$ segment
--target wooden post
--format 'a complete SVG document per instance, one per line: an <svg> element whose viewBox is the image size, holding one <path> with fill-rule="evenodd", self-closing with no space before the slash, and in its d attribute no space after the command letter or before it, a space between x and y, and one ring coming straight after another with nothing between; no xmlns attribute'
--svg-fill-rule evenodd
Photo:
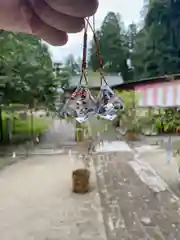
<svg viewBox="0 0 180 240"><path fill-rule="evenodd" d="M76 121L75 134L75 141L80 142L84 140L84 130L83 125Z"/></svg>
<svg viewBox="0 0 180 240"><path fill-rule="evenodd" d="M34 141L34 116L33 111L35 111L36 107L36 99L33 99L31 109L31 137L32 139L30 140Z"/></svg>
<svg viewBox="0 0 180 240"><path fill-rule="evenodd" d="M135 94L135 90L133 90L131 94L132 100L132 111L131 115L133 120L135 120L136 116L136 103Z"/></svg>
<svg viewBox="0 0 180 240"><path fill-rule="evenodd" d="M148 118L151 118L152 116L152 107L148 107Z"/></svg>
<svg viewBox="0 0 180 240"><path fill-rule="evenodd" d="M3 126L2 113L2 106L0 106L0 132L1 136L0 137L0 141L2 142L4 137L3 134Z"/></svg>
<svg viewBox="0 0 180 240"><path fill-rule="evenodd" d="M35 139L34 138L34 124L33 111L31 107L31 119L30 117L31 121L31 125L30 123L31 129L30 133L31 131L31 140Z"/></svg>
<svg viewBox="0 0 180 240"><path fill-rule="evenodd" d="M8 116L6 119L6 126L7 138L7 142L10 143L12 138L12 118L11 120Z"/></svg>

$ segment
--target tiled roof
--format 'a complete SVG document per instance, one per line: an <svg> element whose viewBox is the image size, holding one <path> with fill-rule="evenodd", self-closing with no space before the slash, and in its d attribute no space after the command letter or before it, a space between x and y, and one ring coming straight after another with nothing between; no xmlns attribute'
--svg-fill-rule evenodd
<svg viewBox="0 0 180 240"><path fill-rule="evenodd" d="M105 77L105 78L109 86L114 87L112 86L117 86L123 83L124 82L122 76L118 75L114 76L112 75L108 75L106 76ZM98 74L93 74L95 75L90 75L86 78L88 78L89 87L93 88L97 88L100 87L100 75ZM71 88L75 87L79 84L80 76L72 76L71 80L70 81L70 86Z"/></svg>

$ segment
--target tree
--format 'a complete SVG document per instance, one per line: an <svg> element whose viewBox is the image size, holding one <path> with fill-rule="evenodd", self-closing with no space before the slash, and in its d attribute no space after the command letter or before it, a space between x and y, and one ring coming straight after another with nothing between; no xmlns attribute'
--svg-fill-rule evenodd
<svg viewBox="0 0 180 240"><path fill-rule="evenodd" d="M128 55L129 53L127 43L128 42L126 33L125 32L124 24L123 24L119 15L120 14L116 14L113 12L109 12L105 18L100 29L96 32L96 35L99 42L100 51L103 61L104 68L103 70L108 73L114 73L118 74L119 72L123 76L124 80L128 80L129 76L129 69L127 63ZM90 59L89 64L94 71L96 71L99 67L97 58L96 53L96 45L93 41L91 44L90 51Z"/></svg>
<svg viewBox="0 0 180 240"><path fill-rule="evenodd" d="M68 67L69 66L63 65L64 64L60 62L58 63L54 63L54 71L56 79L57 80L59 84L58 83L58 87L65 89L69 87L70 83L70 80L72 73Z"/></svg>
<svg viewBox="0 0 180 240"><path fill-rule="evenodd" d="M79 57L76 59L77 67L77 73L79 74L80 73L82 69L81 70L82 66L82 59L83 58Z"/></svg>
<svg viewBox="0 0 180 240"><path fill-rule="evenodd" d="M179 29L180 25L180 8L180 1L173 1L166 0L162 1L150 1L147 12L144 21L144 25L140 32L137 35L136 43L134 53L133 59L133 63L137 77L152 77L160 75L171 74L179 73L180 69L180 41L179 43L180 35Z"/></svg>
<svg viewBox="0 0 180 240"><path fill-rule="evenodd" d="M131 23L128 27L127 29L126 36L125 40L127 41L126 47L128 50L128 57L127 62L129 70L129 80L133 80L134 78L134 67L132 63L132 58L136 42L137 32L137 27L135 23Z"/></svg>
<svg viewBox="0 0 180 240"><path fill-rule="evenodd" d="M65 61L65 67L69 72L71 75L75 75L79 72L79 68L78 64L75 59L73 54L69 54L71 55L68 55Z"/></svg>
<svg viewBox="0 0 180 240"><path fill-rule="evenodd" d="M99 68L99 60L97 54L97 49L98 45L97 47L95 40L94 42L94 38L90 43L89 54L89 62L88 64L90 68L92 68L93 71L97 71ZM96 34L96 38L98 42L100 49L100 53L102 56L103 52L102 54L101 41L101 32L99 29L97 32L96 30L95 36ZM104 60L103 58L103 62L104 64Z"/></svg>
<svg viewBox="0 0 180 240"><path fill-rule="evenodd" d="M129 48L132 52L133 51L135 46L137 33L137 27L135 23L131 23L128 27L128 32L127 30L128 38Z"/></svg>
<svg viewBox="0 0 180 240"><path fill-rule="evenodd" d="M1 30L0 35L0 41L1 47L0 64L1 86L1 90L4 94L3 103L19 102L17 103L33 104L33 102L49 105L53 97L52 96L56 94L56 89L57 83L52 70L52 64L50 55L47 46L35 37L22 34L9 33Z"/></svg>

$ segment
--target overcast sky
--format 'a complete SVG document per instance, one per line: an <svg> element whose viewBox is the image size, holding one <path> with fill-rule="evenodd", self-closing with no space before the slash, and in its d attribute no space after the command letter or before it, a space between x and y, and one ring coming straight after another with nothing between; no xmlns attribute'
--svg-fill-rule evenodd
<svg viewBox="0 0 180 240"><path fill-rule="evenodd" d="M100 0L100 5L98 11L96 15L96 27L99 28L103 20L107 13L107 12L112 11L120 13L121 16L126 25L130 24L132 22L138 22L140 19L140 12L144 1L142 0ZM69 40L67 44L65 46L61 47L55 47L49 46L50 50L52 54L53 61L57 61L56 62L60 61L65 58L68 54L73 53L76 57L81 56L82 48L82 42L83 38L82 37L82 33L78 33L80 34L73 34L69 35ZM93 35L89 34L89 38Z"/></svg>

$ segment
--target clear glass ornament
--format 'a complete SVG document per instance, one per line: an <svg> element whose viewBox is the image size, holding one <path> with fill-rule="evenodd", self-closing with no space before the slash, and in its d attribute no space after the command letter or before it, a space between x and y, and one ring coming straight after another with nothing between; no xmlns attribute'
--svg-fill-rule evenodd
<svg viewBox="0 0 180 240"><path fill-rule="evenodd" d="M71 96L67 102L67 103L64 109L64 114L75 119L80 123L82 123L86 122L89 118L90 117L96 114L96 104L95 100L91 94L88 88L84 86L80 86Z"/></svg>
<svg viewBox="0 0 180 240"><path fill-rule="evenodd" d="M113 121L117 116L117 112L120 111L124 110L124 104L121 98L115 95L114 91L107 85L105 85L101 87L100 92L99 99L97 103L97 113L99 117L104 119L107 120Z"/></svg>

